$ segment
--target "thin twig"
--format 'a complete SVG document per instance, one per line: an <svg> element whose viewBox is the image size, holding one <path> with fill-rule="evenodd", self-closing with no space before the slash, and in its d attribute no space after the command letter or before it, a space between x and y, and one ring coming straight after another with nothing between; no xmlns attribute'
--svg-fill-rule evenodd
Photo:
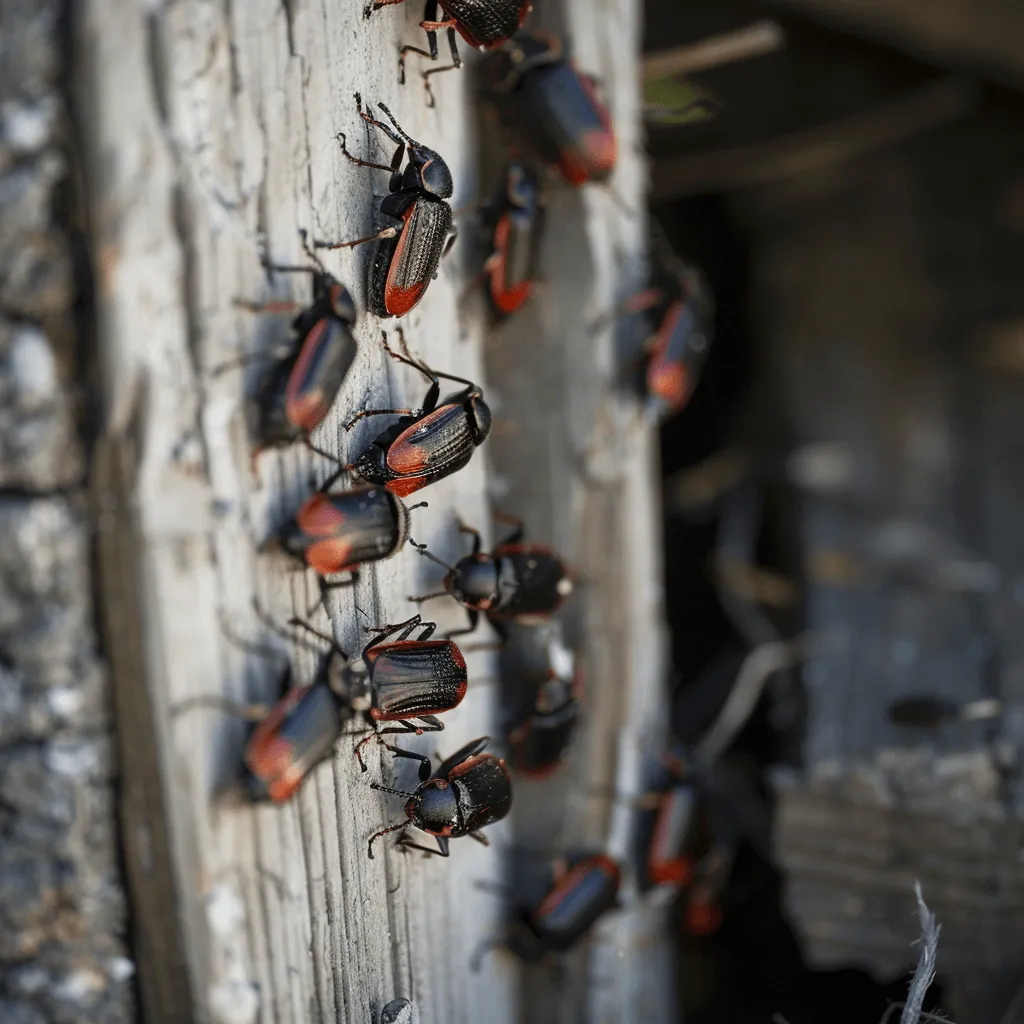
<svg viewBox="0 0 1024 1024"><path fill-rule="evenodd" d="M778 51L785 46L785 36L781 27L774 20L764 19L738 30L714 35L695 43L652 53L644 58L642 68L643 78L648 79L691 74Z"/></svg>
<svg viewBox="0 0 1024 1024"><path fill-rule="evenodd" d="M920 883L915 881L915 893L921 932L922 947L918 963L911 981L906 1002L900 1017L900 1024L917 1024L921 1016L925 994L935 977L936 969L938 940L941 928L923 900Z"/></svg>

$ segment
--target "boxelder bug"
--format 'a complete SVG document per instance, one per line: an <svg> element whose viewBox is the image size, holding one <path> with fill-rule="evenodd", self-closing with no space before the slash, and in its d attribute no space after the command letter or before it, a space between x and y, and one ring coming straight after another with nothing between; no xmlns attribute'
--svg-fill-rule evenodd
<svg viewBox="0 0 1024 1024"><path fill-rule="evenodd" d="M617 906L621 875L620 868L615 861L603 854L592 854L574 858L566 864L556 865L551 888L536 907L518 907L513 922L500 939L487 941L474 955L471 966L478 970L484 954L490 949L503 945L525 961L536 961L550 953L564 953L582 940L600 917Z"/></svg>
<svg viewBox="0 0 1024 1024"><path fill-rule="evenodd" d="M487 294L496 313L503 317L515 313L528 301L534 292L539 244L543 228L544 214L538 181L533 171L522 160L512 160L507 167L502 185L493 201L485 208L484 215L492 251L484 266L483 277L487 282Z"/></svg>
<svg viewBox="0 0 1024 1024"><path fill-rule="evenodd" d="M294 339L270 373L258 398L258 421L256 431L260 447L288 444L301 439L309 443L309 435L326 417L354 360L357 349L352 330L356 320L356 309L349 291L326 271L309 248L304 230L301 235L307 252L316 265L312 267L263 263L270 272L311 274L314 300L307 308L293 302L236 300L235 305L256 313L297 312L292 324ZM233 362L247 362L250 356Z"/></svg>
<svg viewBox="0 0 1024 1024"><path fill-rule="evenodd" d="M363 772L362 746L374 739L390 749L398 750L383 740L383 735L443 730L443 724L435 716L459 705L467 689L467 673L464 658L453 641L428 639L437 627L416 615L405 622L372 630L376 635L363 649L360 661L353 662L334 640L298 619L291 620L331 646L322 656L312 685L291 687L291 666L287 663L280 679L286 695L269 711L260 705L242 711L245 717L260 717L245 747L244 758L251 797L282 803L291 797L314 766L329 757L345 723L359 714L373 730L356 745L355 754ZM405 757L421 757L429 771L429 758L403 752ZM422 633L412 641L411 633L422 625Z"/></svg>
<svg viewBox="0 0 1024 1024"><path fill-rule="evenodd" d="M368 841L368 855L372 859L373 841L391 832L414 826L435 837L438 849L434 849L413 843L403 836L400 845L445 857L449 856L449 839L468 835L487 846L490 842L479 831L482 827L500 820L508 814L512 801L511 781L503 759L482 752L490 737L481 737L467 744L442 763L430 778L422 782L413 794L373 783L372 788L408 798L405 808L406 820L378 831ZM391 747L396 755L421 760L421 779L425 777L423 761L430 762L421 755Z"/></svg>
<svg viewBox="0 0 1024 1024"><path fill-rule="evenodd" d="M446 29L453 64L425 72L423 76L429 94L430 76L441 72L460 68L462 64L455 38L456 30L470 46L481 49L488 49L502 43L521 27L532 8L532 0L427 0L422 27L426 33L430 52L414 46L403 46L400 53L400 83L404 85L406 54L415 53L436 61L438 57L437 31ZM366 17L384 7L403 2L403 0L375 0L363 11ZM444 21L437 18L439 5L447 17ZM433 99L431 94L429 101L433 106Z"/></svg>
<svg viewBox="0 0 1024 1024"><path fill-rule="evenodd" d="M433 482L448 476L465 466L490 432L492 416L479 387L467 379L436 371L411 357L406 346L404 332L398 328L404 354L396 353L389 347L386 334L382 333L382 345L390 357L417 369L432 382L421 409L360 410L345 426L348 431L365 416L396 415L401 419L375 438L353 463L340 467L325 484L325 489L345 471L353 471L366 481L385 486L392 494L404 497ZM441 378L465 384L465 389L447 396L438 405Z"/></svg>
<svg viewBox="0 0 1024 1024"><path fill-rule="evenodd" d="M359 564L388 559L400 550L409 535L409 511L427 505L423 502L407 507L400 499L385 488L374 486L362 486L339 492L317 491L300 506L296 513L261 546L261 552L281 550L315 571L319 575L321 595L334 588L356 582ZM339 573L350 573L350 579L329 584L324 577Z"/></svg>
<svg viewBox="0 0 1024 1024"><path fill-rule="evenodd" d="M527 777L539 780L548 776L557 768L579 722L582 687L582 672L579 661L571 650L564 645L557 634L546 637L547 671L527 673L522 679L519 715L508 733L510 760L514 769Z"/></svg>
<svg viewBox="0 0 1024 1024"><path fill-rule="evenodd" d="M456 236L449 204L454 188L450 170L440 155L407 136L384 103L379 105L391 122L393 128L364 112L359 93L355 96L360 117L386 134L398 147L389 166L359 159L348 152L345 133L338 134L342 152L352 163L391 172L389 194L381 202L380 213L387 226L377 233L349 242L314 242L316 248L327 249L354 247L371 241L375 243L368 279L368 300L371 311L379 317L401 316L409 312L421 299L429 283L436 275L441 258L448 252ZM404 172L400 168L407 149L409 160Z"/></svg>
<svg viewBox="0 0 1024 1024"><path fill-rule="evenodd" d="M547 547L521 543L523 528L521 521L513 517L498 515L498 519L514 524L513 532L489 554L482 553L482 540L478 531L460 522L459 529L474 536L472 552L452 567L429 552L424 545L416 545L420 553L448 570L442 591L410 599L419 602L447 595L454 598L468 610L469 628L451 632L451 636L472 632L478 624L480 612L484 612L498 633L504 637L503 620L525 625L541 624L557 611L574 586L572 575L562 560Z"/></svg>
<svg viewBox="0 0 1024 1024"><path fill-rule="evenodd" d="M566 55L561 41L548 35L519 32L489 59L489 96L505 126L530 150L548 165L558 168L568 184L579 185L587 181L604 182L610 177L617 159L617 144L609 112L597 97L593 79L580 73Z"/></svg>

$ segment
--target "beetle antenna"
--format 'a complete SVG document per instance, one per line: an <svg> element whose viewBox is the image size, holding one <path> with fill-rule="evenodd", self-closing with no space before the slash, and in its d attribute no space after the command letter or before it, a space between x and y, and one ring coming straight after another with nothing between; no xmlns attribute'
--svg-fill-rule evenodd
<svg viewBox="0 0 1024 1024"><path fill-rule="evenodd" d="M408 143L413 145L417 145L416 141L410 136L401 127L388 107L383 102L379 102L378 106L385 114L391 122L398 134Z"/></svg>
<svg viewBox="0 0 1024 1024"><path fill-rule="evenodd" d="M387 793L405 798L410 798L414 796L414 794L410 792L398 790L378 783L370 783L370 788L376 790L382 791Z"/></svg>
<svg viewBox="0 0 1024 1024"><path fill-rule="evenodd" d="M378 838L394 831L406 828L412 823L408 820L381 830L372 835L369 840L367 850L369 859L373 859L372 846L374 841ZM380 787L375 784L370 784L376 788L385 788Z"/></svg>
<svg viewBox="0 0 1024 1024"><path fill-rule="evenodd" d="M408 543L417 550L420 554L451 572L457 572L456 568L442 560L428 550L426 545L417 543L410 536Z"/></svg>
<svg viewBox="0 0 1024 1024"><path fill-rule="evenodd" d="M324 265L312 246L310 244L308 231L304 228L300 228L299 233L303 248L307 255L314 263L321 273L327 275L328 273Z"/></svg>
<svg viewBox="0 0 1024 1024"><path fill-rule="evenodd" d="M290 631L281 626L278 622L274 621L254 595L251 603L253 611L257 618L266 626L277 635L288 641L313 652L317 654L322 654L320 648L300 638Z"/></svg>

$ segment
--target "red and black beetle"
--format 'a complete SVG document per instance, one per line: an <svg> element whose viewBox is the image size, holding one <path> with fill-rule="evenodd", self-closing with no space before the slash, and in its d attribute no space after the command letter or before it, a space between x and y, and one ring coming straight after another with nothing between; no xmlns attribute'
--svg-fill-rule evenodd
<svg viewBox="0 0 1024 1024"><path fill-rule="evenodd" d="M598 98L593 79L580 73L567 57L562 41L544 34L519 32L489 58L488 94L502 121L526 149L533 152L545 163L558 169L565 180L572 185L606 181L614 169L617 157L617 143L609 112Z"/></svg>
<svg viewBox="0 0 1024 1024"><path fill-rule="evenodd" d="M376 437L352 463L342 466L324 484L325 489L344 472L352 471L366 481L386 487L393 494L404 497L459 470L469 462L474 451L488 437L493 419L479 386L464 378L436 371L411 357L405 343L404 333L398 328L404 355L395 352L389 347L386 334L382 333L382 345L389 356L418 370L432 382L420 409L361 410L345 425L348 431L364 417L380 415L398 415L400 419ZM466 384L465 389L447 396L439 404L440 378Z"/></svg>
<svg viewBox="0 0 1024 1024"><path fill-rule="evenodd" d="M544 213L537 176L523 161L514 159L507 166L501 187L492 203L485 208L484 220L488 230L492 251L484 266L487 294L497 315L503 317L517 312L533 295L537 277L538 249L543 228Z"/></svg>
<svg viewBox="0 0 1024 1024"><path fill-rule="evenodd" d="M313 267L263 264L271 272L311 274L313 302L308 306L286 301L255 302L236 299L236 305L256 313L296 313L292 326L294 341L286 347L262 388L257 402L258 416L256 431L260 447L289 444L300 439L308 441L310 433L325 419L355 358L357 347L352 331L357 315L351 293L320 265L307 247L317 265ZM306 244L305 232L300 232Z"/></svg>
<svg viewBox="0 0 1024 1024"><path fill-rule="evenodd" d="M574 858L566 864L556 865L551 888L536 907L517 907L513 922L501 939L488 941L474 955L471 966L477 970L485 951L503 945L523 960L536 961L551 953L564 953L581 941L600 917L617 906L621 877L619 865L605 854L591 854Z"/></svg>
<svg viewBox="0 0 1024 1024"><path fill-rule="evenodd" d="M415 53L434 61L438 59L437 31L446 29L453 64L425 72L423 76L429 92L429 77L440 72L461 68L462 64L455 38L456 30L470 46L480 49L489 49L502 43L521 27L532 8L532 0L427 0L421 28L426 32L430 52L414 46L403 46L400 55L400 83L405 83L405 62L407 53ZM367 6L364 13L367 17L381 8L403 2L405 0L376 0ZM438 20L439 6L447 16L444 20Z"/></svg>
<svg viewBox="0 0 1024 1024"><path fill-rule="evenodd" d="M444 857L449 856L449 839L468 835L487 846L489 842L479 829L506 817L512 804L511 780L503 759L482 752L490 737L481 737L464 746L440 765L434 774L411 794L373 783L372 788L408 798L405 806L406 820L378 831L368 841L368 856L373 858L372 845L376 839L391 832L414 826L436 838L437 850L414 843L403 837L399 845ZM391 747L395 755L425 760L421 755Z"/></svg>
<svg viewBox="0 0 1024 1024"><path fill-rule="evenodd" d="M582 671L580 661L561 640L559 634L546 637L547 672L529 672L522 680L522 694L520 700L520 712L508 733L509 757L514 770L531 779L538 780L545 778L558 768L579 722L582 687Z"/></svg>
<svg viewBox="0 0 1024 1024"><path fill-rule="evenodd" d="M378 104L390 120L393 128L363 111L359 93L355 96L360 117L386 134L398 147L389 166L359 159L348 152L345 133L338 134L343 154L354 164L391 172L389 194L381 201L380 214L387 226L375 234L349 242L314 242L316 248L327 249L354 247L371 241L375 243L368 279L368 303L372 313L383 318L405 315L420 301L429 283L436 275L441 258L448 252L456 236L449 199L454 189L451 173L443 158L407 135L384 104ZM401 165L408 149L408 163L403 173Z"/></svg>
<svg viewBox="0 0 1024 1024"><path fill-rule="evenodd" d="M478 624L480 612L484 612L498 633L504 635L503 620L523 625L538 625L548 620L572 592L574 585L572 574L563 561L547 547L522 542L523 526L520 520L506 516L495 517L514 524L514 530L489 554L482 553L482 540L478 531L460 522L459 529L474 536L472 552L452 567L430 553L424 545L415 545L421 554L447 569L443 591L410 599L419 602L449 594L467 609L469 624L466 629L450 632L451 636L472 632Z"/></svg>
<svg viewBox="0 0 1024 1024"><path fill-rule="evenodd" d="M317 491L300 506L296 513L261 546L261 552L280 549L314 571L319 575L321 592L354 583L358 576L358 567L363 563L387 559L401 549L409 534L409 511L427 504L421 503L408 507L385 487L361 486L339 492ZM327 583L324 577L349 572L349 578L343 582Z"/></svg>
<svg viewBox="0 0 1024 1024"><path fill-rule="evenodd" d="M329 651L323 654L312 685L291 687L291 665L282 672L282 688L288 692L268 713L263 714L245 746L244 762L249 774L249 789L253 798L283 803L291 797L314 766L329 757L345 723L360 714L372 730L356 747L355 753L363 772L362 747L373 738L393 751L398 749L382 740L383 735L444 730L436 716L459 705L467 689L466 663L457 645L449 640L429 640L436 626L415 616L403 623L381 627L363 650L359 661L352 662L332 638L318 632L300 620L291 620L331 645ZM429 758L403 751L403 756L420 758L429 773ZM414 641L408 637L419 626L423 630Z"/></svg>
<svg viewBox="0 0 1024 1024"><path fill-rule="evenodd" d="M625 313L648 312L655 329L642 348L647 357L643 372L642 390L647 396L649 413L655 418L664 419L682 412L692 396L709 353L714 323L714 301L705 277L698 267L681 259L672 252L660 231L652 231L655 265L650 288L626 301L622 308Z"/></svg>

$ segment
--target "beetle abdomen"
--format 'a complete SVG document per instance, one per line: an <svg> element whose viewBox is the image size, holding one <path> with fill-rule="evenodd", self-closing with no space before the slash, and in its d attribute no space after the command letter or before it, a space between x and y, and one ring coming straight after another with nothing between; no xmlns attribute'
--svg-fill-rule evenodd
<svg viewBox="0 0 1024 1024"><path fill-rule="evenodd" d="M303 339L300 350L289 375L284 397L287 419L303 431L311 431L326 417L356 355L356 343L348 326L334 316L327 316L317 321Z"/></svg>
<svg viewBox="0 0 1024 1024"><path fill-rule="evenodd" d="M388 468L398 477L412 478L392 481L388 486L393 493L404 496L414 490L458 470L469 462L476 445L464 408L457 404L447 404L440 407L407 428L391 443L387 455Z"/></svg>
<svg viewBox="0 0 1024 1024"><path fill-rule="evenodd" d="M430 281L436 273L452 222L452 213L447 203L421 195L402 212L403 226L394 246L384 287L383 303L386 316L400 316L406 314L417 304Z"/></svg>
<svg viewBox="0 0 1024 1024"><path fill-rule="evenodd" d="M370 663L374 699L370 714L377 720L396 720L446 712L457 706L464 697L467 686L466 664L457 645L448 639L378 645L367 652L367 659Z"/></svg>
<svg viewBox="0 0 1024 1024"><path fill-rule="evenodd" d="M565 951L583 936L600 916L615 905L620 882L620 872L616 862L603 855L594 855L578 862L570 868L539 906L531 921L532 929L547 949L557 952Z"/></svg>
<svg viewBox="0 0 1024 1024"><path fill-rule="evenodd" d="M372 257L369 264L367 296L367 304L372 313L378 317L385 318L394 315L388 311L385 299L388 278L399 236L377 238L373 246ZM402 229L403 221L382 211L381 218L385 225Z"/></svg>
<svg viewBox="0 0 1024 1024"><path fill-rule="evenodd" d="M547 714L531 714L527 720L509 733L509 746L513 765L517 771L536 779L546 777L558 767L579 721L580 709L576 700L571 700L558 711Z"/></svg>
<svg viewBox="0 0 1024 1024"><path fill-rule="evenodd" d="M489 754L479 754L465 761L452 770L448 777L449 784L454 788L457 794L462 833L473 831L504 818L511 808L512 798L511 781L503 760Z"/></svg>
<svg viewBox="0 0 1024 1024"><path fill-rule="evenodd" d="M396 499L383 488L370 485L332 494L315 494L300 507L294 519L279 535L283 548L323 575L351 570L362 562L379 560L390 556L400 547L403 537L402 510L398 508Z"/></svg>
<svg viewBox="0 0 1024 1024"><path fill-rule="evenodd" d="M441 0L441 6L449 15L457 20L457 30L471 46L487 48L497 45L509 38L523 23L530 9L530 0Z"/></svg>
<svg viewBox="0 0 1024 1024"><path fill-rule="evenodd" d="M500 560L499 585L499 602L488 613L495 617L524 620L546 618L559 608L566 597L572 592L573 582L570 573L562 561L547 548L539 545L524 544L501 546L495 550L495 557Z"/></svg>
<svg viewBox="0 0 1024 1024"><path fill-rule="evenodd" d="M343 709L336 695L324 684L293 688L254 730L245 748L244 763L253 776L251 789L255 798L268 798L278 803L288 800L312 768L329 756L340 733Z"/></svg>

